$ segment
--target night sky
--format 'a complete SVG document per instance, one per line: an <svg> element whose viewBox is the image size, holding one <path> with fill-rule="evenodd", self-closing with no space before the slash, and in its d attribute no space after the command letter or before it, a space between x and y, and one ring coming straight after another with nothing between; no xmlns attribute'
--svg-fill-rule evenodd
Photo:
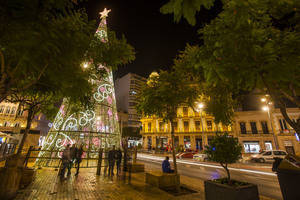
<svg viewBox="0 0 300 200"><path fill-rule="evenodd" d="M198 17L198 23L194 28L184 20L179 23L175 23L173 19L173 15L162 15L159 10L161 6L168 2L167 0L154 0L150 1L136 0L89 0L87 10L90 18L95 20L98 16L98 12L103 10L105 7L112 10L109 15L108 19L108 27L113 30L119 35L124 34L128 41L136 50L136 60L132 63L122 67L115 73L118 77L122 76L129 72L132 72L147 77L152 71L160 69L169 69L179 51L185 49L186 43L193 44L199 43L199 36L196 31L211 19L215 17L218 10L220 10L220 6L217 6L209 11L203 11Z"/></svg>

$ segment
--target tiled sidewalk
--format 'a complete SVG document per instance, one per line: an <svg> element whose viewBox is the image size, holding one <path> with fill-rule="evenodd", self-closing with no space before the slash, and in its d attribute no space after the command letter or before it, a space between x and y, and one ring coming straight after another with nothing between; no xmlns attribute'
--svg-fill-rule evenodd
<svg viewBox="0 0 300 200"><path fill-rule="evenodd" d="M196 193L180 196L174 196L157 188L145 184L145 178L144 173L132 174L131 184L128 184L128 178L125 183L121 178L114 177L113 179L102 176L96 176L95 173L96 169L82 169L78 177L76 177L72 174L68 179L61 181L57 175L57 171L53 169L46 168L37 170L36 178L34 182L25 189L19 191L16 200L152 200L156 199L163 200L177 200L181 199L198 200L204 200L204 192L203 181L197 179L181 176L181 183L191 189L195 190ZM267 198L261 197L260 200L272 200Z"/></svg>
<svg viewBox="0 0 300 200"><path fill-rule="evenodd" d="M24 190L19 190L16 200L64 200L95 200L93 199L102 200L148 200L157 199L164 200L181 199L182 196L175 197L163 191L145 184L144 181L144 177L143 173L135 174L132 175L131 184L128 184L128 178L125 182L119 178L112 179L101 176L100 177L95 175L95 169L83 169L77 178L72 174L68 179L61 181L57 176L57 172L52 169L42 169L37 171L36 178L34 182ZM201 194L197 193L184 196L190 199L200 199Z"/></svg>

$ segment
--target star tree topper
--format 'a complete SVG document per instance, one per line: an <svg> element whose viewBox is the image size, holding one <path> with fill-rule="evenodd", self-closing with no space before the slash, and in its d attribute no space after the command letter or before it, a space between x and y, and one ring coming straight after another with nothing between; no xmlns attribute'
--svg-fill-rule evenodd
<svg viewBox="0 0 300 200"><path fill-rule="evenodd" d="M100 18L101 19L105 18L109 15L108 14L111 10L110 9L108 10L105 8L102 12L98 13L101 15Z"/></svg>

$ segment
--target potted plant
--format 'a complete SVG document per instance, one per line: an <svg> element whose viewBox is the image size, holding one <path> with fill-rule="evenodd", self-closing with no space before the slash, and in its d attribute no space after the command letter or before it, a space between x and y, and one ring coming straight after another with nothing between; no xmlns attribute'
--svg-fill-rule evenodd
<svg viewBox="0 0 300 200"><path fill-rule="evenodd" d="M249 183L242 182L235 180L231 180L230 172L228 168L228 164L234 163L239 160L241 156L242 148L237 139L225 133L226 134L219 134L212 140L210 145L206 147L205 153L207 154L209 160L217 162L224 168L227 174L227 177L218 179L210 180L205 181L205 192L206 200L259 200L258 190L257 186Z"/></svg>

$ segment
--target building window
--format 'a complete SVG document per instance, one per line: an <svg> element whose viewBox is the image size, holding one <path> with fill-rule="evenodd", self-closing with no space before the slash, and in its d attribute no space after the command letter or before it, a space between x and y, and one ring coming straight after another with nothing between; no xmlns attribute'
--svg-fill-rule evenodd
<svg viewBox="0 0 300 200"><path fill-rule="evenodd" d="M159 130L160 132L164 132L164 123L163 122L159 122Z"/></svg>
<svg viewBox="0 0 300 200"><path fill-rule="evenodd" d="M15 114L16 108L17 107L12 107L11 113L12 115Z"/></svg>
<svg viewBox="0 0 300 200"><path fill-rule="evenodd" d="M187 132L189 131L189 122L188 121L184 121L184 131Z"/></svg>
<svg viewBox="0 0 300 200"><path fill-rule="evenodd" d="M288 132L288 129L285 119L279 119L280 126L281 130L281 132Z"/></svg>
<svg viewBox="0 0 300 200"><path fill-rule="evenodd" d="M265 141L265 147L266 151L271 151L272 149L272 142L270 141Z"/></svg>
<svg viewBox="0 0 300 200"><path fill-rule="evenodd" d="M195 121L195 127L196 131L200 131L200 123L201 125L200 121Z"/></svg>
<svg viewBox="0 0 300 200"><path fill-rule="evenodd" d="M252 134L257 134L258 133L257 129L256 122L250 122L250 123Z"/></svg>
<svg viewBox="0 0 300 200"><path fill-rule="evenodd" d="M252 142L243 142L244 149L245 153L259 153L260 151L260 146L258 141L252 141L254 142L250 141Z"/></svg>
<svg viewBox="0 0 300 200"><path fill-rule="evenodd" d="M24 115L23 114L23 110L20 109L20 111L19 109L17 115L20 116Z"/></svg>
<svg viewBox="0 0 300 200"><path fill-rule="evenodd" d="M183 116L188 116L188 107L183 107Z"/></svg>
<svg viewBox="0 0 300 200"><path fill-rule="evenodd" d="M210 132L212 129L212 121L207 121L207 128Z"/></svg>
<svg viewBox="0 0 300 200"><path fill-rule="evenodd" d="M14 127L18 128L19 126L20 128L20 123L18 122L16 123L15 123Z"/></svg>
<svg viewBox="0 0 300 200"><path fill-rule="evenodd" d="M4 122L3 126L6 127L10 126L9 125L9 122Z"/></svg>
<svg viewBox="0 0 300 200"><path fill-rule="evenodd" d="M4 113L9 114L10 112L10 108L9 105L6 109L6 112Z"/></svg>
<svg viewBox="0 0 300 200"><path fill-rule="evenodd" d="M190 136L184 136L184 143L185 149L190 149L191 147L191 145Z"/></svg>
<svg viewBox="0 0 300 200"><path fill-rule="evenodd" d="M0 108L0 113L2 114L4 112L4 108L6 107L2 106Z"/></svg>
<svg viewBox="0 0 300 200"><path fill-rule="evenodd" d="M247 132L246 127L246 123L244 122L240 122L240 128L241 134L246 134Z"/></svg>
<svg viewBox="0 0 300 200"><path fill-rule="evenodd" d="M262 130L264 134L269 134L268 126L267 121L261 121Z"/></svg>
<svg viewBox="0 0 300 200"><path fill-rule="evenodd" d="M149 122L148 125L148 132L151 132L151 122Z"/></svg>
<svg viewBox="0 0 300 200"><path fill-rule="evenodd" d="M178 128L178 123L177 122L173 122L174 133L175 132L177 132Z"/></svg>

